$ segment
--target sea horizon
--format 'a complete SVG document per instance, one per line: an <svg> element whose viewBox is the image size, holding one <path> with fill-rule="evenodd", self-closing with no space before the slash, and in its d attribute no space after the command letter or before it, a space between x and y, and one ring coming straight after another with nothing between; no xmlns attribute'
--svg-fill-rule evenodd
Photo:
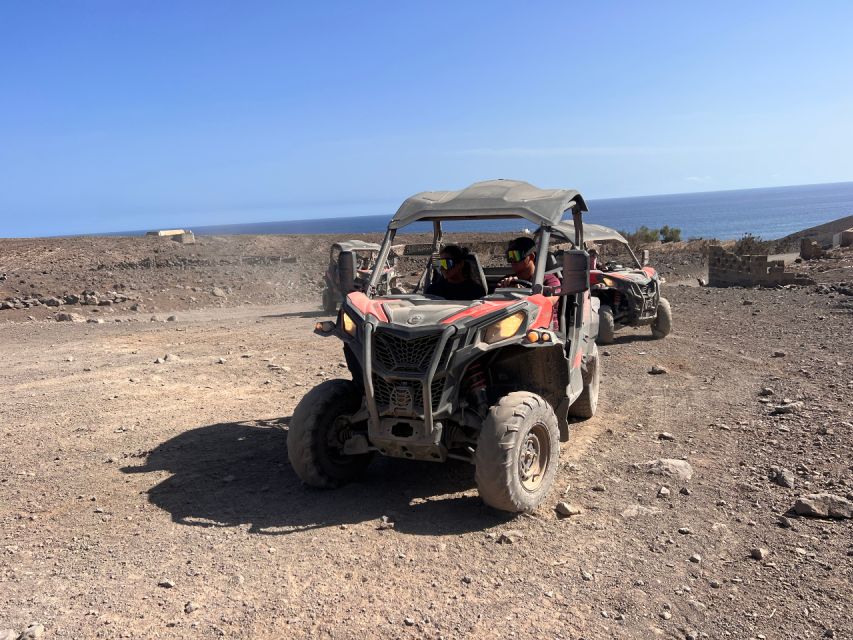
<svg viewBox="0 0 853 640"><path fill-rule="evenodd" d="M695 238L736 239L747 233L769 240L780 238L803 229L822 224L853 214L853 181L843 182L683 193L593 199L587 201L589 211L583 215L586 221L630 232L642 226L655 228L667 225L681 229L683 239ZM242 222L212 225L189 225L177 223L169 227L192 230L195 235L333 235L383 232L395 211L380 214L349 216L322 216L260 222ZM155 229L58 235L41 237L116 236L139 236ZM494 220L489 226L496 231L513 231L532 226L523 220ZM454 222L450 231L485 231L483 223ZM420 223L406 229L413 232L429 230L428 224Z"/></svg>

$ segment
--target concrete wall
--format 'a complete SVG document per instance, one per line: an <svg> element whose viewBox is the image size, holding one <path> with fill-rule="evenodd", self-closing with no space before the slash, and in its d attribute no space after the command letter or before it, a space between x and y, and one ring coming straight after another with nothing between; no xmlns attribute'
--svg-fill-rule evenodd
<svg viewBox="0 0 853 640"><path fill-rule="evenodd" d="M810 280L785 271L784 262L780 260L769 260L767 255L753 255L739 256L716 245L710 245L709 250L709 286L741 286L745 287L758 286L772 286L790 284L809 284Z"/></svg>

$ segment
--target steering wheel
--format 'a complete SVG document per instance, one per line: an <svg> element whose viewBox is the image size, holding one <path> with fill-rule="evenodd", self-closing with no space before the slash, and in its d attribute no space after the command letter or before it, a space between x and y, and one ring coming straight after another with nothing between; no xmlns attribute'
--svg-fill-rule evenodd
<svg viewBox="0 0 853 640"><path fill-rule="evenodd" d="M515 279L504 288L516 287L521 288L533 288L533 283L529 281L521 279Z"/></svg>

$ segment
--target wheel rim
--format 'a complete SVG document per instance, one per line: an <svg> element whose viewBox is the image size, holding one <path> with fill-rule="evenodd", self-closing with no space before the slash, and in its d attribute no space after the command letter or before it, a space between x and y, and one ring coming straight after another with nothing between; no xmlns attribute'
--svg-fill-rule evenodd
<svg viewBox="0 0 853 640"><path fill-rule="evenodd" d="M345 417L339 416L333 419L327 431L325 440L327 457L333 462L339 465L346 465L352 461L352 457L343 454L344 444L351 434L351 423Z"/></svg>
<svg viewBox="0 0 853 640"><path fill-rule="evenodd" d="M547 427L540 423L533 426L525 437L521 448L518 462L520 483L524 489L531 492L538 490L541 486L550 461L550 443Z"/></svg>

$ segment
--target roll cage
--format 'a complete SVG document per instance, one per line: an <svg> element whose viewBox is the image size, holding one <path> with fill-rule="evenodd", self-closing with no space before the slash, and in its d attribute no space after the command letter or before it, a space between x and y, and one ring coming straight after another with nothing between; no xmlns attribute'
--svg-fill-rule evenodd
<svg viewBox="0 0 853 640"><path fill-rule="evenodd" d="M401 206L388 225L366 293L371 298L376 295L376 287L382 270L388 259L397 231L416 222L431 221L433 225L433 237L431 255L426 267L427 274L431 268L433 257L441 250L443 220L478 220L520 218L537 223L537 259L532 290L533 295L542 293L548 255L548 248L552 233L571 242L577 247L583 247L584 227L581 214L588 209L582 196L575 190L556 189L544 190L522 181L506 180L492 180L477 183L459 191L424 192L408 198ZM571 212L572 222L561 228L561 221L566 212Z"/></svg>

